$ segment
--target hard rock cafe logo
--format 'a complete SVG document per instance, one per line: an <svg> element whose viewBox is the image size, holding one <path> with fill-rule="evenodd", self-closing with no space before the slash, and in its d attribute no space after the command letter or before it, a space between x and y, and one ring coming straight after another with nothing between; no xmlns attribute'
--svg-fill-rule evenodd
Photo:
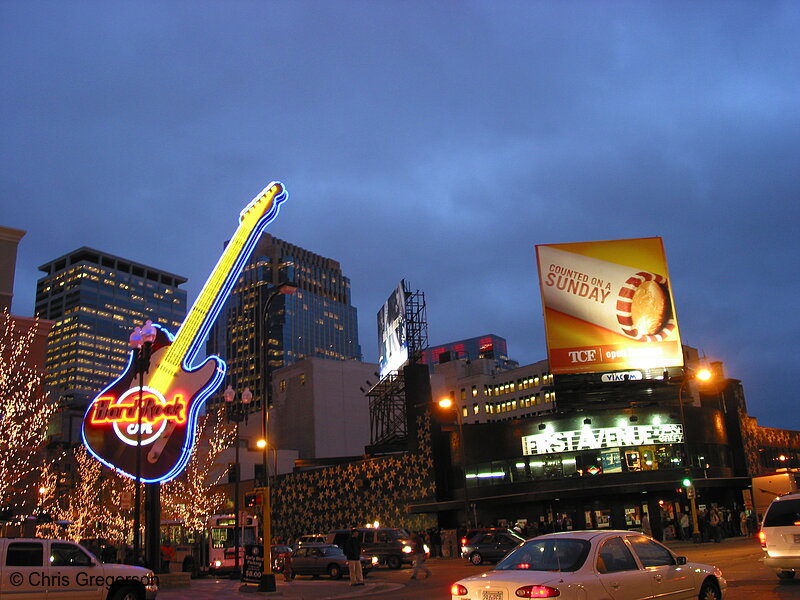
<svg viewBox="0 0 800 600"><path fill-rule="evenodd" d="M166 400L162 394L154 388L143 386L140 393L140 387L135 387L130 389L117 399L112 396L100 396L93 405L90 420L91 424L111 424L119 439L129 445L136 446L140 419L138 410L141 410L141 445L148 445L160 437L170 421L178 425L185 425L187 417L187 406L182 393L176 393L171 400Z"/></svg>

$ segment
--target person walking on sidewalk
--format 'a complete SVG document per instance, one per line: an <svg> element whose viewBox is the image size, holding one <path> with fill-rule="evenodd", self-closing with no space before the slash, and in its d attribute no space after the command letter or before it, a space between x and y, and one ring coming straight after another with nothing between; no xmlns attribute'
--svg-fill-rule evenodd
<svg viewBox="0 0 800 600"><path fill-rule="evenodd" d="M358 529L351 529L351 535L346 541L344 545L344 550L347 560L350 582L350 586L357 586L364 585L361 558L361 544Z"/></svg>
<svg viewBox="0 0 800 600"><path fill-rule="evenodd" d="M415 532L411 537L411 541L413 556L413 564L412 573L410 579L417 579L417 575L420 570L425 571L425 578L430 577L431 573L429 569L425 566L426 552L424 542L419 533Z"/></svg>

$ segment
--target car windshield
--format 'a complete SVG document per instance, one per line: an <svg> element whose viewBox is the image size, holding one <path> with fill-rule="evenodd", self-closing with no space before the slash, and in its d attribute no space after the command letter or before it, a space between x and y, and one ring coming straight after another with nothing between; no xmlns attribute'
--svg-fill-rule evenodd
<svg viewBox="0 0 800 600"><path fill-rule="evenodd" d="M800 499L774 501L769 508L764 519L763 527L779 527L792 526L800 524Z"/></svg>
<svg viewBox="0 0 800 600"><path fill-rule="evenodd" d="M322 548L322 552L324 556L338 556L344 554L343 550L337 546L328 546Z"/></svg>
<svg viewBox="0 0 800 600"><path fill-rule="evenodd" d="M563 571L570 572L575 571L581 567L585 561L590 549L590 543L582 539L560 538L554 539L533 539L519 546L501 561L494 569L499 570Z"/></svg>

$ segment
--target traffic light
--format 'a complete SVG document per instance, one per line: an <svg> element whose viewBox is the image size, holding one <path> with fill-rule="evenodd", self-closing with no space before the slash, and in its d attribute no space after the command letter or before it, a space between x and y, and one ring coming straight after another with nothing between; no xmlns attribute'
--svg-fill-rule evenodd
<svg viewBox="0 0 800 600"><path fill-rule="evenodd" d="M683 479L682 484L684 487L688 487L687 488L692 486L692 482L688 477Z"/></svg>
<svg viewBox="0 0 800 600"><path fill-rule="evenodd" d="M261 493L245 493L245 507L249 508L253 508L261 505Z"/></svg>

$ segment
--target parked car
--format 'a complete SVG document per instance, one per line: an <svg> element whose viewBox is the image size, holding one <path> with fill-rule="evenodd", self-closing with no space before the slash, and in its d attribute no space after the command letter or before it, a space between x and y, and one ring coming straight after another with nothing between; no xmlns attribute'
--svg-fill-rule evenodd
<svg viewBox="0 0 800 600"><path fill-rule="evenodd" d="M497 562L517 546L525 540L522 537L511 531L507 530L489 530L474 535L466 544L461 547L461 554L462 558L468 559L473 565L479 565L486 561L492 561Z"/></svg>
<svg viewBox="0 0 800 600"><path fill-rule="evenodd" d="M792 579L800 568L800 493L793 493L773 500L765 513L760 531L758 535L762 548L765 552L764 564L775 571L780 579Z"/></svg>
<svg viewBox="0 0 800 600"><path fill-rule="evenodd" d="M713 566L688 562L658 542L638 532L610 531L574 531L549 534L530 539L521 544L491 570L456 582L451 588L452 600L478 599L547 598L557 597L561 600L612 598L616 600L639 600L655 598L722 600L727 584L721 571Z"/></svg>
<svg viewBox="0 0 800 600"><path fill-rule="evenodd" d="M465 534L461 536L460 541L460 547L466 546L469 541L474 538L477 534L481 533L498 532L516 533L509 529L506 528L490 527L488 528L480 528L470 529L466 530Z"/></svg>
<svg viewBox="0 0 800 600"><path fill-rule="evenodd" d="M274 573L282 573L284 569L285 559L287 555L291 555L293 551L292 547L287 545L279 544L277 545L272 545L271 550L272 568Z"/></svg>
<svg viewBox="0 0 800 600"><path fill-rule="evenodd" d="M411 536L405 529L383 527L373 528L356 528L360 536L362 549L362 553L371 557L375 557L377 564L385 565L393 569L399 569L404 564L409 564L413 562L412 548L410 540ZM352 529L341 529L327 533L326 542L343 548L346 540L351 534Z"/></svg>
<svg viewBox="0 0 800 600"><path fill-rule="evenodd" d="M52 598L68 598L77 597L89 600L152 600L157 597L158 581L152 570L136 566L104 563L80 545L71 541L35 538L0 538L0 596L5 596L6 590L14 598L20 600L40 600L45 597Z"/></svg>
<svg viewBox="0 0 800 600"><path fill-rule="evenodd" d="M298 575L305 575L318 576L327 574L332 579L339 579L348 572L347 559L341 547L330 544L307 543L292 553L291 560L292 578ZM372 560L363 554L361 558L362 568L362 574L366 577L372 566Z"/></svg>
<svg viewBox="0 0 800 600"><path fill-rule="evenodd" d="M300 547L306 544L313 543L326 543L326 534L317 533L315 534L309 534L303 535L297 538L295 545L295 547Z"/></svg>

